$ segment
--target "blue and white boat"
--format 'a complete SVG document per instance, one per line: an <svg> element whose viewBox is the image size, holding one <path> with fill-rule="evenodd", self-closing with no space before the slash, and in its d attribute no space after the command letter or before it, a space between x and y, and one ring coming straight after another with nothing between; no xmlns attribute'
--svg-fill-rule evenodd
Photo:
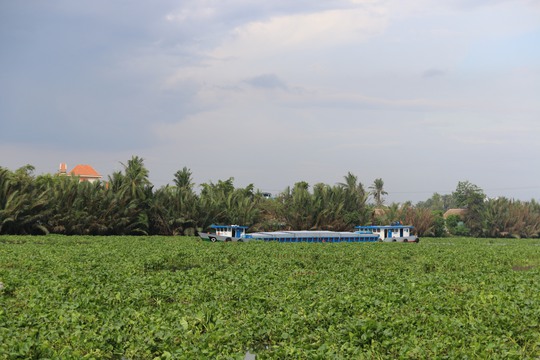
<svg viewBox="0 0 540 360"><path fill-rule="evenodd" d="M388 242L419 242L419 238L411 233L414 227L409 225L404 225L400 222L396 222L389 225L383 226L379 225L361 226L354 227L360 231L369 232L378 236L379 241Z"/></svg>
<svg viewBox="0 0 540 360"><path fill-rule="evenodd" d="M230 242L241 242L255 240L285 242L370 242L387 241L412 242L418 242L418 238L410 233L412 226L397 225L385 226L357 226L355 232L313 231L304 230L298 231L286 231L264 232L246 233L248 226L232 225L210 225L214 232L210 233L203 232L199 233L201 239L215 242L219 241Z"/></svg>
<svg viewBox="0 0 540 360"><path fill-rule="evenodd" d="M233 225L214 225L214 224L209 227L215 231L213 233L199 232L199 237L204 240L209 240L213 242L219 241L223 241L227 242L232 241L247 241L246 234L247 226Z"/></svg>

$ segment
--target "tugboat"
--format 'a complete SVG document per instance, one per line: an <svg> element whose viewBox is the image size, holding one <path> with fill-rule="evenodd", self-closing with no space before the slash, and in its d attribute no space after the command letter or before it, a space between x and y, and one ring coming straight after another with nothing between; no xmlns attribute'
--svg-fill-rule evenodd
<svg viewBox="0 0 540 360"><path fill-rule="evenodd" d="M377 235L380 241L387 242L413 242L417 243L421 240L416 236L411 234L411 231L414 227L409 225L404 225L400 222L395 222L390 225L384 226L377 225L363 226L356 226L355 228L362 231L370 232Z"/></svg>
<svg viewBox="0 0 540 360"><path fill-rule="evenodd" d="M246 235L247 226L233 225L214 225L214 224L209 227L214 229L214 233L199 232L199 237L204 240L208 240L214 242L219 241L223 241L227 242L231 241L240 242L245 241Z"/></svg>

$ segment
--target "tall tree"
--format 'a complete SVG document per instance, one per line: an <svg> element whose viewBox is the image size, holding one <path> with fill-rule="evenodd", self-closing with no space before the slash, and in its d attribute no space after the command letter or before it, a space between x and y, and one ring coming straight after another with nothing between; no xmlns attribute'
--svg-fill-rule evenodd
<svg viewBox="0 0 540 360"><path fill-rule="evenodd" d="M148 187L153 187L149 179L149 172L144 165L144 160L138 156L134 156L125 164L121 163L124 168L124 176L123 191L129 191L131 196L135 198L141 199L145 197Z"/></svg>
<svg viewBox="0 0 540 360"><path fill-rule="evenodd" d="M451 208L456 207L453 196L448 194L442 195L438 193L434 193L431 198L427 199L426 201L422 201L417 203L417 207L426 208L435 211L440 211L444 212Z"/></svg>
<svg viewBox="0 0 540 360"><path fill-rule="evenodd" d="M313 200L309 190L309 184L304 181L296 182L292 189L289 187L284 191L280 197L280 199L283 203L282 211L283 211L282 215L288 227L295 229L311 229L314 225L315 222L313 218Z"/></svg>
<svg viewBox="0 0 540 360"><path fill-rule="evenodd" d="M484 232L484 226L483 222L484 218L485 201L486 197L482 189L476 185L471 183L468 181L459 181L455 191L452 194L456 204L460 207L468 209L465 215L465 222L470 231L472 236L482 236Z"/></svg>
<svg viewBox="0 0 540 360"><path fill-rule="evenodd" d="M345 222L349 225L356 225L363 224L369 220L369 212L366 203L368 196L361 182L359 182L357 177L350 172L344 177L345 182L338 185L344 189L345 193L344 212Z"/></svg>
<svg viewBox="0 0 540 360"><path fill-rule="evenodd" d="M375 179L373 184L368 188L371 190L370 194L374 196L375 203L378 208L384 204L384 200L383 196L388 194L384 189L384 181L380 178L376 178L378 179Z"/></svg>
<svg viewBox="0 0 540 360"><path fill-rule="evenodd" d="M115 215L118 219L115 223L114 234L148 234L150 225L149 216L149 209L153 200L153 187L148 177L149 172L144 165L144 160L135 155L125 164L121 163L124 168L124 173L116 172L109 178L110 190L114 195L114 202L116 203L117 211Z"/></svg>
<svg viewBox="0 0 540 360"><path fill-rule="evenodd" d="M191 170L190 170L186 167L185 166L182 170L178 170L174 175L174 182L177 188L183 189L187 189L191 190L193 189L192 174Z"/></svg>

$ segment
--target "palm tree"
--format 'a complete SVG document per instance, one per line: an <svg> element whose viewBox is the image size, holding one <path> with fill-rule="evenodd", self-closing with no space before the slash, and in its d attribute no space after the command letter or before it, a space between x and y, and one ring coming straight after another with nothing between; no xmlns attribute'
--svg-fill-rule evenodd
<svg viewBox="0 0 540 360"><path fill-rule="evenodd" d="M127 165L122 163L124 170L124 184L125 188L131 195L134 198L144 199L146 192L146 187L152 187L152 185L148 178L150 172L145 168L143 159L133 155L132 159L127 162Z"/></svg>
<svg viewBox="0 0 540 360"><path fill-rule="evenodd" d="M113 222L114 227L111 232L118 235L127 234L147 234L150 226L149 213L149 209L151 204L154 199L153 186L148 178L149 172L144 165L143 159L135 156L125 164L122 163L124 169L124 173L118 172L113 173L109 178L109 192L113 194L110 199L116 207L118 212L110 215L117 220Z"/></svg>
<svg viewBox="0 0 540 360"><path fill-rule="evenodd" d="M149 209L150 233L164 235L194 235L196 232L198 216L200 206L198 197L193 190L192 173L186 166L182 170L178 170L174 175L173 181L175 186L166 185L155 192Z"/></svg>
<svg viewBox="0 0 540 360"><path fill-rule="evenodd" d="M174 182L177 187L183 189L187 189L192 190L193 188L192 177L192 172L186 167L185 166L182 170L178 170L174 175Z"/></svg>
<svg viewBox="0 0 540 360"><path fill-rule="evenodd" d="M315 222L313 218L314 212L314 201L309 189L309 184L304 181L296 182L293 188L287 187L285 191L281 194L280 199L283 205L280 210L282 211L281 216L286 224L287 227L294 229L310 229L314 226Z"/></svg>
<svg viewBox="0 0 540 360"><path fill-rule="evenodd" d="M35 180L32 174L34 167L29 164L13 172L0 167L0 234L46 234L48 231L45 225L49 211L47 204L45 193L36 188L35 184Z"/></svg>
<svg viewBox="0 0 540 360"><path fill-rule="evenodd" d="M349 172L344 178L345 182L338 185L345 190L344 213L344 222L350 226L365 223L369 217L369 212L366 206L367 196L366 192L362 184L358 180L356 176Z"/></svg>
<svg viewBox="0 0 540 360"><path fill-rule="evenodd" d="M382 179L381 178L377 178L376 180L375 178L373 185L368 188L371 190L370 194L373 195L375 202L377 207L381 207L384 203L384 199L383 196L388 194L384 189L384 183Z"/></svg>

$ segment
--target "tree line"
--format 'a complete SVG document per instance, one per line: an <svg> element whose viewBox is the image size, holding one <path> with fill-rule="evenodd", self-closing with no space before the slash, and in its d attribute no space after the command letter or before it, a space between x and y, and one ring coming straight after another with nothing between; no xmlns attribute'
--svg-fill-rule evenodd
<svg viewBox="0 0 540 360"><path fill-rule="evenodd" d="M269 200L251 184L243 188L234 187L233 178L201 184L197 193L190 169L185 167L174 174L173 184L154 189L142 158L134 156L118 171L109 176L107 181L81 182L76 177L51 174L35 176L31 164L13 171L0 167L0 234L129 235L194 235L213 224L237 224L248 225L252 231L303 229L345 231L353 230L356 225L376 224L382 225L400 221L414 226L418 236L438 236L455 235L485 237L538 237L540 233L540 205L535 201L525 202L504 198L488 199L479 187L467 181L459 182L454 192L449 195L434 194L427 200L414 205L410 202L385 204L385 192L383 179L376 179L367 190L354 174L348 173L340 184L332 185L318 183L311 187L306 181L297 182ZM443 213L450 208L461 208L463 213L444 218Z"/></svg>

